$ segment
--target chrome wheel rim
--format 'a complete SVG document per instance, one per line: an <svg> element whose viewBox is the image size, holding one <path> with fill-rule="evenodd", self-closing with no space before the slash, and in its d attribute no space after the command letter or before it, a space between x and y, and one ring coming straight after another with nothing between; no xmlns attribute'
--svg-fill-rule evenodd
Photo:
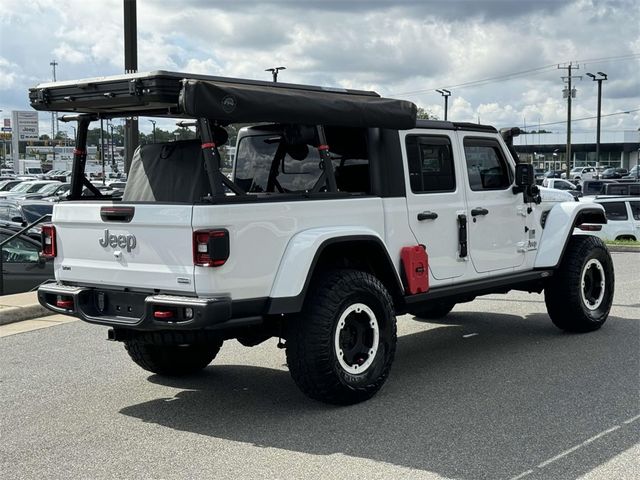
<svg viewBox="0 0 640 480"><path fill-rule="evenodd" d="M586 308L592 311L596 310L601 306L606 288L606 283L604 269L600 261L596 259L592 259L587 262L583 268L581 276L581 282L580 289L582 301Z"/></svg>
<svg viewBox="0 0 640 480"><path fill-rule="evenodd" d="M337 359L342 369L351 374L362 374L371 366L377 354L379 343L379 325L375 314L366 304L356 303L345 309L337 323L334 335L334 346Z"/></svg>

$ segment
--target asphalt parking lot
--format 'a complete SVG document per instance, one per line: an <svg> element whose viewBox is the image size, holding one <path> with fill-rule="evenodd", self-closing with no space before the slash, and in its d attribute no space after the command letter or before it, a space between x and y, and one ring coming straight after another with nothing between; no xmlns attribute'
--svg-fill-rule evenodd
<svg viewBox="0 0 640 480"><path fill-rule="evenodd" d="M399 319L399 345L390 379L380 393L369 402L351 407L332 407L309 400L299 392L289 377L283 351L275 348L276 339L251 349L227 341L219 357L200 375L173 381L146 373L130 361L122 345L106 341L106 329L76 322L0 337L0 478L182 478L249 479L263 478L420 479L640 479L640 253L614 253L617 291L611 316L601 331L580 335L564 334L554 327L546 314L542 295L519 293L489 296L457 307L441 323L424 323L407 316Z"/></svg>

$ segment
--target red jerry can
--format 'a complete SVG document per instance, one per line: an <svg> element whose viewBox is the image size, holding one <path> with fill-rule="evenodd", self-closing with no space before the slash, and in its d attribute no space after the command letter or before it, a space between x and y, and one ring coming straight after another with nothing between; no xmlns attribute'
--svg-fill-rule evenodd
<svg viewBox="0 0 640 480"><path fill-rule="evenodd" d="M405 276L407 293L412 295L415 294L427 292L429 288L428 271L428 257L424 245L414 245L416 246L404 247L401 250L401 258Z"/></svg>

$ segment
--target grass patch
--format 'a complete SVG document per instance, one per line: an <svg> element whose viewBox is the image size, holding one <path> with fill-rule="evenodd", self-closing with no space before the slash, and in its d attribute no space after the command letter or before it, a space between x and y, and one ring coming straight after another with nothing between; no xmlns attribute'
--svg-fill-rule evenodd
<svg viewBox="0 0 640 480"><path fill-rule="evenodd" d="M640 241L628 240L608 240L604 242L608 245L625 246L637 247L640 247Z"/></svg>

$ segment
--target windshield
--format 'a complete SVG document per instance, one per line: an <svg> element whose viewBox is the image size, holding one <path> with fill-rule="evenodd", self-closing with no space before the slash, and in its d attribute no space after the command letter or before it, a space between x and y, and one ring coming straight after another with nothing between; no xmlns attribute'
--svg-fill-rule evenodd
<svg viewBox="0 0 640 480"><path fill-rule="evenodd" d="M34 185L32 184L27 182L23 182L16 185L9 191L14 192L26 192Z"/></svg>
<svg viewBox="0 0 640 480"><path fill-rule="evenodd" d="M28 188L27 193L32 193L39 192L45 186L50 184L48 184L37 183L32 185L30 186L32 187Z"/></svg>
<svg viewBox="0 0 640 480"><path fill-rule="evenodd" d="M51 214L53 209L53 204L48 204L44 203L42 204L24 204L22 207L23 214L26 221L30 223L34 222L44 215L47 214Z"/></svg>
<svg viewBox="0 0 640 480"><path fill-rule="evenodd" d="M52 184L47 185L39 190L39 193L48 194L55 192L57 188L58 188L62 185L54 183Z"/></svg>

